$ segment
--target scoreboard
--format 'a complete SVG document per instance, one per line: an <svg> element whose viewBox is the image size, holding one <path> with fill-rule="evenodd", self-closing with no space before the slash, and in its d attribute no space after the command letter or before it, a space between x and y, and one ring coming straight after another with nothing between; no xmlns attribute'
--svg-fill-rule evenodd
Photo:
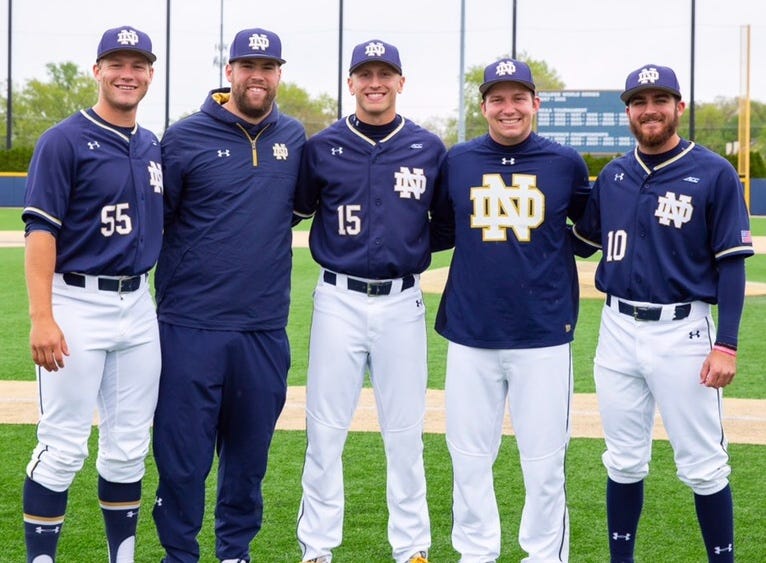
<svg viewBox="0 0 766 563"><path fill-rule="evenodd" d="M541 106L537 115L537 133L565 145L570 146L581 153L606 153L611 154L627 152L635 146L636 142L630 131L624 103L619 96L621 91L613 90L565 90L561 91L539 91Z"/></svg>

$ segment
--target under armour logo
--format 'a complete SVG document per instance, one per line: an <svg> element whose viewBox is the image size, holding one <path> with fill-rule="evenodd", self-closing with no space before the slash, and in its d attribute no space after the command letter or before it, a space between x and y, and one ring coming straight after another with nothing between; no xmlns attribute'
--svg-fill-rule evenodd
<svg viewBox="0 0 766 563"><path fill-rule="evenodd" d="M336 147L338 148L333 147L332 149L331 147L331 154L334 155L338 155L343 154L343 147Z"/></svg>
<svg viewBox="0 0 766 563"><path fill-rule="evenodd" d="M716 546L715 545L714 551L716 555L719 555L724 552L733 552L733 547L731 543L724 547Z"/></svg>
<svg viewBox="0 0 766 563"><path fill-rule="evenodd" d="M514 165L515 163L515 158L507 158L503 157L501 161L502 164L505 165Z"/></svg>
<svg viewBox="0 0 766 563"><path fill-rule="evenodd" d="M263 34L252 34L249 39L249 47L253 50L258 50L263 51L267 50L270 44L269 40L267 36Z"/></svg>
<svg viewBox="0 0 766 563"><path fill-rule="evenodd" d="M123 45L136 45L139 41L138 34L134 30L130 29L123 29L118 33L117 42Z"/></svg>
<svg viewBox="0 0 766 563"><path fill-rule="evenodd" d="M423 306L423 300L419 299L417 299L416 302L416 307L420 308L421 307Z"/></svg>
<svg viewBox="0 0 766 563"><path fill-rule="evenodd" d="M676 194L672 192L666 192L665 196L658 197L658 206L655 212L655 216L659 218L659 224L668 226L672 222L677 229L681 229L682 225L690 221L694 209L691 203L691 196L685 195L681 195L676 198Z"/></svg>
<svg viewBox="0 0 766 563"><path fill-rule="evenodd" d="M427 179L422 168L413 168L411 171L409 168L402 166L399 171L394 173L395 183L394 190L399 193L400 198L410 199L413 195L415 199L419 200L421 195L426 191Z"/></svg>
<svg viewBox="0 0 766 563"><path fill-rule="evenodd" d="M93 150L97 148L100 148L100 144L98 142L94 141L90 142L87 143L87 144L90 150Z"/></svg>
<svg viewBox="0 0 766 563"><path fill-rule="evenodd" d="M624 178L624 173L620 172L622 173L616 173L614 177L614 181L622 181Z"/></svg>
<svg viewBox="0 0 766 563"><path fill-rule="evenodd" d="M631 537L631 534L629 533L622 535L616 532L612 534L612 540L616 541L621 539L625 541L630 541Z"/></svg>
<svg viewBox="0 0 766 563"><path fill-rule="evenodd" d="M132 511L134 510L131 510L127 512L126 515L128 518L132 518L138 515L138 510Z"/></svg>
<svg viewBox="0 0 766 563"><path fill-rule="evenodd" d="M217 151L217 155L219 158L226 157L231 157L229 148L224 150L219 150Z"/></svg>
<svg viewBox="0 0 766 563"><path fill-rule="evenodd" d="M160 497L156 497L155 502L155 506L161 507L163 502L163 499Z"/></svg>
<svg viewBox="0 0 766 563"><path fill-rule="evenodd" d="M35 528L35 533L38 534L52 533L56 534L60 532L60 528L59 526L51 527L45 527L39 526Z"/></svg>
<svg viewBox="0 0 766 563"><path fill-rule="evenodd" d="M365 48L365 56L382 56L386 51L385 47L382 43L378 42L372 42L367 44Z"/></svg>
<svg viewBox="0 0 766 563"><path fill-rule="evenodd" d="M283 143L275 143L273 146L273 156L278 160L287 160L288 154L288 150L287 146Z"/></svg>
<svg viewBox="0 0 766 563"><path fill-rule="evenodd" d="M655 67L645 68L640 71L637 79L640 84L655 83L659 78L659 73Z"/></svg>
<svg viewBox="0 0 766 563"><path fill-rule="evenodd" d="M698 330L696 331L690 331L689 334L689 339L698 338L700 338L700 331Z"/></svg>
<svg viewBox="0 0 766 563"><path fill-rule="evenodd" d="M163 172L161 166L157 163L151 160L147 169L150 176L149 181L150 185L154 188L154 192L161 194L163 193Z"/></svg>

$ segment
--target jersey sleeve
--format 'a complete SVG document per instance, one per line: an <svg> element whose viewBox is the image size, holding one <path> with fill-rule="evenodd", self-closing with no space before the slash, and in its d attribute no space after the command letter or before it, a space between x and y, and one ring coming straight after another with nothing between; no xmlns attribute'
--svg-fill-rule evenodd
<svg viewBox="0 0 766 563"><path fill-rule="evenodd" d="M579 153L575 153L574 168L572 176L571 197L567 215L572 222L576 222L583 214L591 192L591 187L589 179L589 174L587 166L583 158Z"/></svg>
<svg viewBox="0 0 766 563"><path fill-rule="evenodd" d="M752 240L749 221L749 217L744 198L744 192L742 184L736 171L729 163L725 162L713 194L713 203L710 211L711 217L711 223L710 244L716 260L737 255L749 256L753 254Z"/></svg>
<svg viewBox="0 0 766 563"><path fill-rule="evenodd" d="M164 212L164 226L172 223L176 215L182 196L184 172L184 168L188 159L184 153L181 141L184 134L177 134L177 128L171 127L165 133L161 142L163 166L163 176L164 190L163 194Z"/></svg>
<svg viewBox="0 0 766 563"><path fill-rule="evenodd" d="M439 169L439 177L435 187L434 194L431 205L429 230L430 230L430 241L431 252L435 252L448 249L453 247L455 243L455 223L453 207L449 196L448 181L448 159L444 157Z"/></svg>
<svg viewBox="0 0 766 563"><path fill-rule="evenodd" d="M307 142L303 151L295 193L294 200L293 218L307 219L313 216L317 209L319 202L319 194L320 190L319 183L312 172L316 169L316 151L314 143Z"/></svg>
<svg viewBox="0 0 766 563"><path fill-rule="evenodd" d="M31 219L45 221L56 231L60 228L67 211L72 187L75 183L76 155L70 140L57 129L50 129L37 142L28 172L25 195L25 201L22 217L25 222Z"/></svg>
<svg viewBox="0 0 766 563"><path fill-rule="evenodd" d="M600 208L600 186L599 181L597 178L584 206L584 210L572 229L572 233L577 240L576 249L581 243L589 246L595 249L601 249L601 231Z"/></svg>

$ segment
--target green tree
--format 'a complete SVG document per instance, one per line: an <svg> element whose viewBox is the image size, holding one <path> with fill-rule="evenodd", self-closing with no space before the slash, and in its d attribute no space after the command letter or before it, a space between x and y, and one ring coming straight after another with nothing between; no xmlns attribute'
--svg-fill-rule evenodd
<svg viewBox="0 0 766 563"><path fill-rule="evenodd" d="M80 109L92 106L97 99L98 85L90 74L82 71L72 61L62 63L48 63L46 67L47 81L35 79L29 81L13 96L12 117L12 142L14 147L33 146L41 134L47 129ZM6 115L7 107L5 98L3 98L1 112L3 137L6 133Z"/></svg>
<svg viewBox="0 0 766 563"><path fill-rule="evenodd" d="M281 111L296 118L304 124L308 136L312 136L332 123L336 118L336 101L327 94L322 94L315 98L311 97L307 91L293 83L287 82L281 82L277 99L278 105Z"/></svg>
<svg viewBox="0 0 766 563"><path fill-rule="evenodd" d="M480 106L481 98L479 87L483 81L484 66L478 65L469 68L465 74L464 92L465 108L465 136L467 140L486 133L488 125L482 115ZM564 88L564 84L557 72L544 61L533 59L524 51L516 59L526 62L530 67L538 90L560 90ZM457 142L458 132L458 118L449 118L443 121L431 120L425 125L440 133L449 147ZM497 60L510 56L506 54L497 57Z"/></svg>

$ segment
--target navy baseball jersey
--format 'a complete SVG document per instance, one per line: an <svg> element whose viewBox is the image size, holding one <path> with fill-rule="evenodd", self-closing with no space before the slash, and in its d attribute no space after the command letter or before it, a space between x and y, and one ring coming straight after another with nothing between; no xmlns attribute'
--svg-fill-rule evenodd
<svg viewBox="0 0 766 563"><path fill-rule="evenodd" d="M436 330L448 340L471 347L494 349L513 349L555 346L572 340L577 316L579 291L576 267L566 219L577 219L582 212L590 190L587 167L581 156L575 151L532 133L524 142L510 147L499 144L486 135L455 146L449 152L443 168L444 197L439 197L438 210L433 219L438 230L444 230L442 223L453 223L455 247L447 283L436 318Z"/></svg>
<svg viewBox="0 0 766 563"><path fill-rule="evenodd" d="M733 166L722 157L701 146L683 139L676 149L654 159L640 154L637 149L609 163L599 175L584 214L573 229L574 235L592 246L601 248L603 253L596 275L596 287L603 292L630 300L663 304L696 301L717 302L717 261L728 256L753 254L748 214L744 201L741 182Z"/></svg>
<svg viewBox="0 0 766 563"><path fill-rule="evenodd" d="M45 132L38 141L29 167L23 216L27 223L41 223L57 237L56 273L75 272L94 275L132 276L146 272L157 262L162 236L163 185L160 144L153 133L136 125L133 129L118 128L103 121L90 109L74 114Z"/></svg>
<svg viewBox="0 0 766 563"><path fill-rule="evenodd" d="M161 141L165 170L165 236L155 278L160 321L191 327L222 330L267 330L285 328L287 321L290 291L293 196L306 132L298 121L280 112L275 105L270 114L258 125L249 124L220 106L228 97L228 88L212 91L199 111L170 127Z"/></svg>
<svg viewBox="0 0 766 563"><path fill-rule="evenodd" d="M444 145L436 135L399 116L400 124L386 137L376 142L364 135L354 124L354 115L337 122L311 138L306 145L295 201L295 214L304 218L315 214L310 233L310 249L316 262L330 270L369 279L390 279L424 271L430 263L428 216L439 175L439 166L446 152Z"/></svg>

